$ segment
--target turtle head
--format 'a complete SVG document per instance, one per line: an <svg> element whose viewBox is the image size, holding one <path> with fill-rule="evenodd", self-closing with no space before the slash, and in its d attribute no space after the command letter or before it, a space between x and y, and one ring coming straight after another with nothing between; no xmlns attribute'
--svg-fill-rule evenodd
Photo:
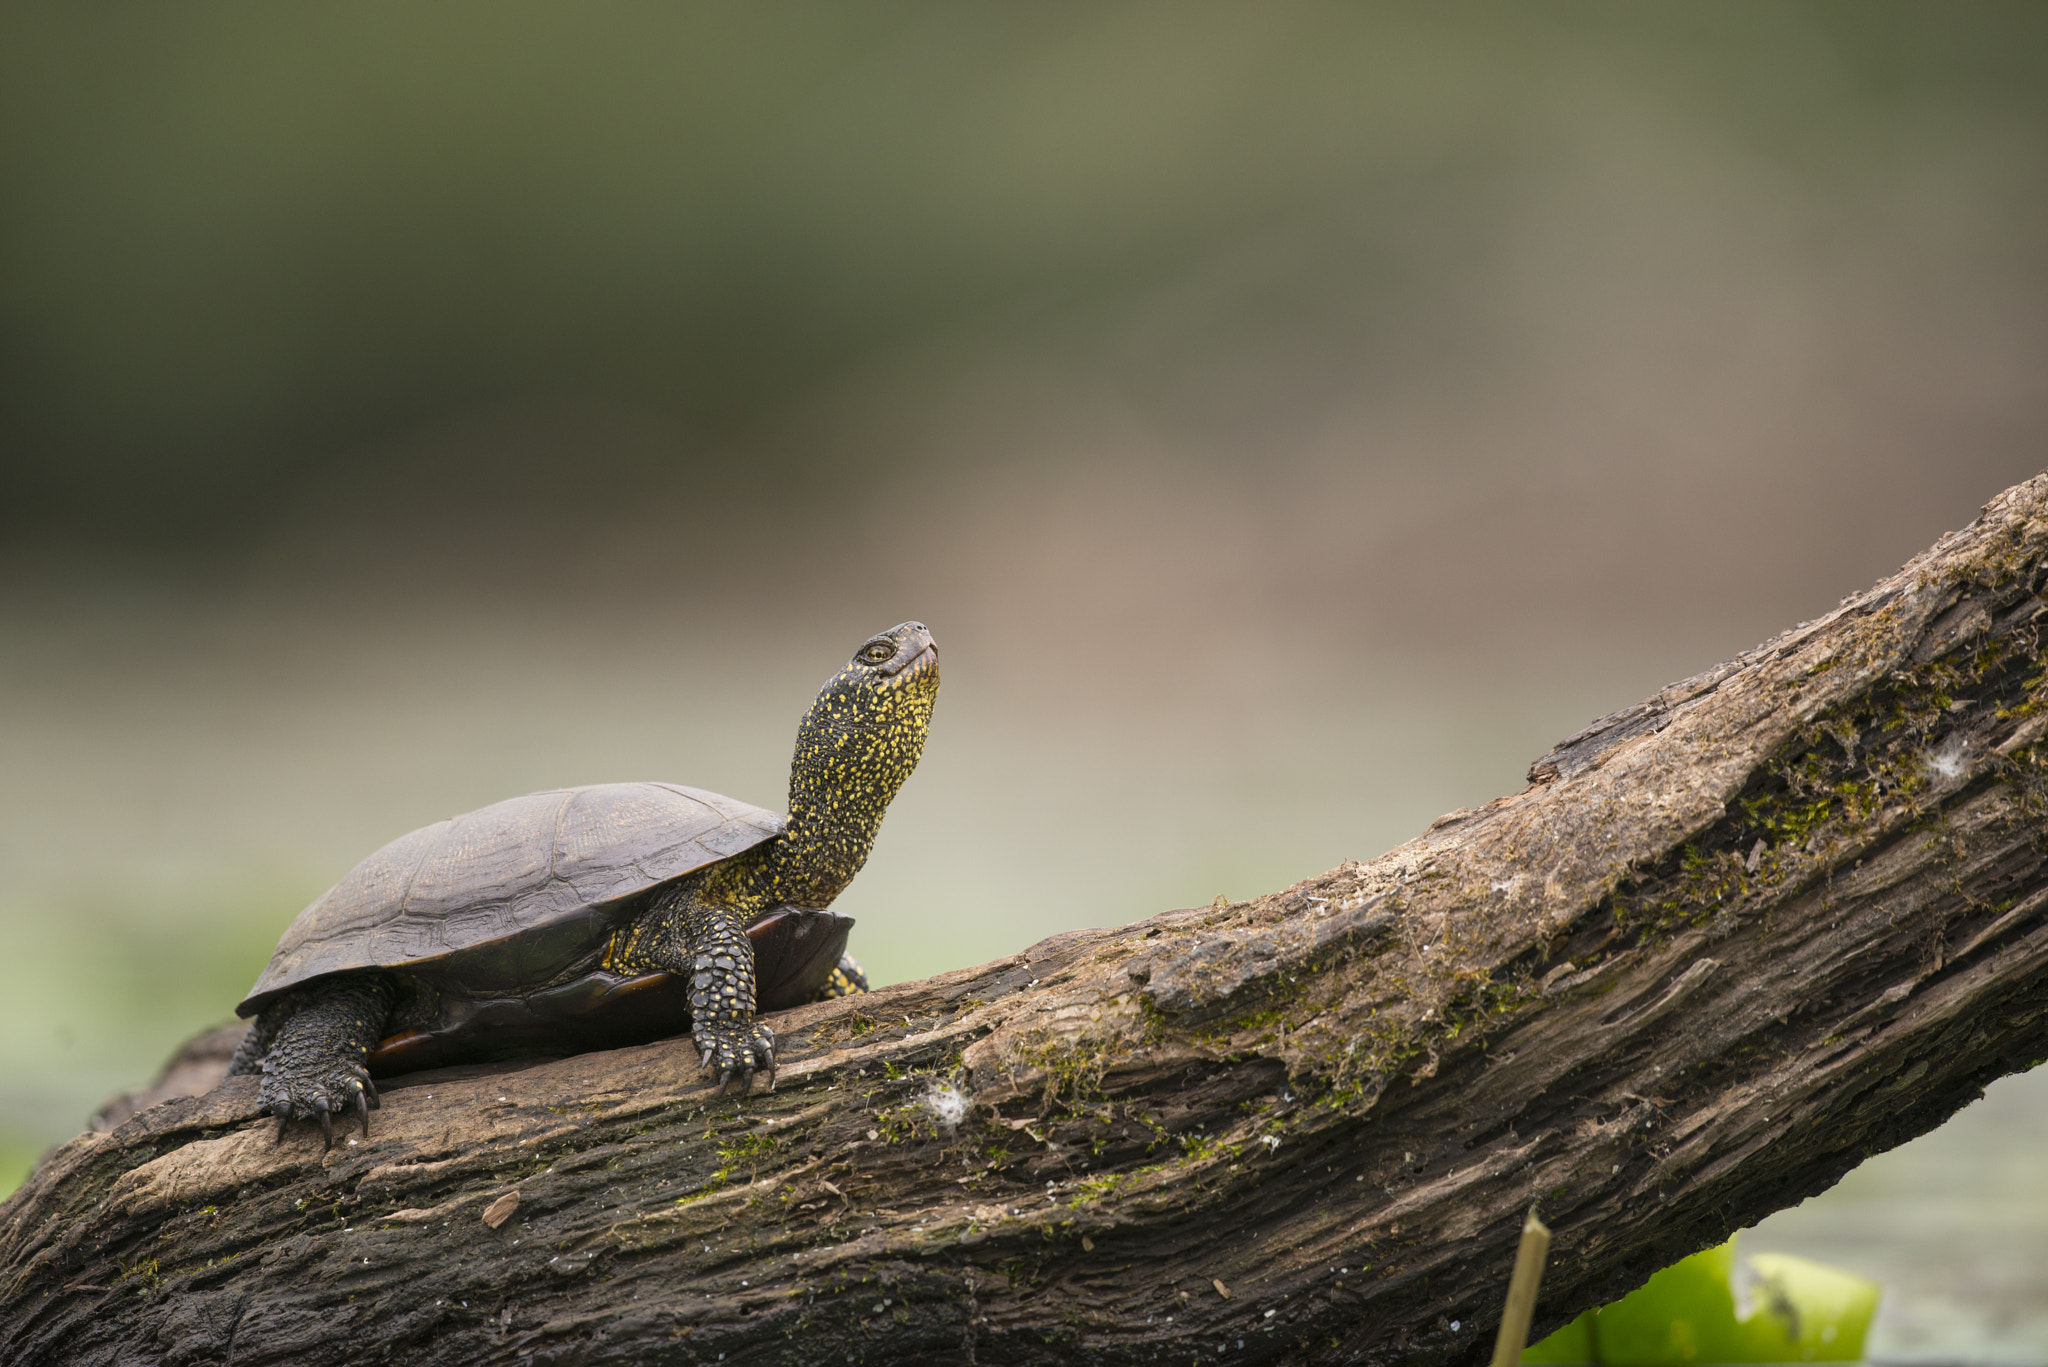
<svg viewBox="0 0 2048 1367"><path fill-rule="evenodd" d="M939 679L936 645L928 629L920 622L910 621L873 636L859 648L840 675L827 685L828 691L844 678L856 689L865 688L881 694L906 687L928 698L936 695Z"/></svg>
<svg viewBox="0 0 2048 1367"><path fill-rule="evenodd" d="M940 682L936 645L924 624L912 620L870 637L823 687L800 725L790 779L788 829L775 843L780 899L801 906L824 909L864 863L886 807L914 768L922 752Z"/></svg>
<svg viewBox="0 0 2048 1367"><path fill-rule="evenodd" d="M836 781L843 786L869 785L881 779L884 772L868 767L868 761L884 761L883 769L895 776L886 789L891 797L920 755L939 683L938 652L928 628L912 620L868 638L840 671L827 681L805 718L798 742L798 765L805 763L807 741L829 747L813 758L840 771Z"/></svg>

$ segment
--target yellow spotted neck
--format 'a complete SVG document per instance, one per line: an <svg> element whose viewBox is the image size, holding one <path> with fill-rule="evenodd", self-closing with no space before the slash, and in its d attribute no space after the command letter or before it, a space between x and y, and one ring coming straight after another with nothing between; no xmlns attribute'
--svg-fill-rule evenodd
<svg viewBox="0 0 2048 1367"><path fill-rule="evenodd" d="M754 914L785 904L820 909L828 907L866 862L886 808L916 766L924 746L936 698L936 676L916 670L882 688L848 668L828 682L800 724L791 772L788 827L780 837L706 871L705 891L712 899Z"/></svg>

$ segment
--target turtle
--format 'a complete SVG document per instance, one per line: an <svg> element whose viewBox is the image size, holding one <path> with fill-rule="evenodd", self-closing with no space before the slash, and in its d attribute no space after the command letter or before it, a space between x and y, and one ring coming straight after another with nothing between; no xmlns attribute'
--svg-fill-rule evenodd
<svg viewBox="0 0 2048 1367"><path fill-rule="evenodd" d="M407 833L372 854L295 918L236 1014L255 1019L228 1072L259 1075L261 1108L278 1119L278 1143L294 1120L318 1120L331 1148L334 1116L354 1111L367 1138L377 1076L454 1063L602 1048L689 1032L704 1070L747 1091L758 1069L774 1087L774 1032L755 1013L867 989L858 963L843 954L852 921L829 907L866 861L886 807L920 760L939 686L938 652L928 628L912 620L869 638L825 684L798 726L786 816L680 783L593 784L520 796Z"/></svg>

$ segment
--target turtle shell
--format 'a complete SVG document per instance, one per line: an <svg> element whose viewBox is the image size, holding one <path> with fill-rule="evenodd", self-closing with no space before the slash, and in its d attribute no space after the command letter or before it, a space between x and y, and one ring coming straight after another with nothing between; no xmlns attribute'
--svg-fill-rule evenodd
<svg viewBox="0 0 2048 1367"><path fill-rule="evenodd" d="M786 824L781 815L714 793L669 783L596 784L517 797L411 832L372 854L295 918L237 1013L252 1017L281 992L333 974L377 969L409 972L461 997L502 1001L530 996L586 969L635 896L779 835Z"/></svg>

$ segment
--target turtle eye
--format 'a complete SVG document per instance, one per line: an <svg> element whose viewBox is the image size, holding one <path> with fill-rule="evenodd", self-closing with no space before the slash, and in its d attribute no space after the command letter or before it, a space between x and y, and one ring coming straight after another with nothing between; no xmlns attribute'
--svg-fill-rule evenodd
<svg viewBox="0 0 2048 1367"><path fill-rule="evenodd" d="M893 644L883 640L877 640L869 643L860 650L857 658L866 664L879 665L887 662L895 653Z"/></svg>

